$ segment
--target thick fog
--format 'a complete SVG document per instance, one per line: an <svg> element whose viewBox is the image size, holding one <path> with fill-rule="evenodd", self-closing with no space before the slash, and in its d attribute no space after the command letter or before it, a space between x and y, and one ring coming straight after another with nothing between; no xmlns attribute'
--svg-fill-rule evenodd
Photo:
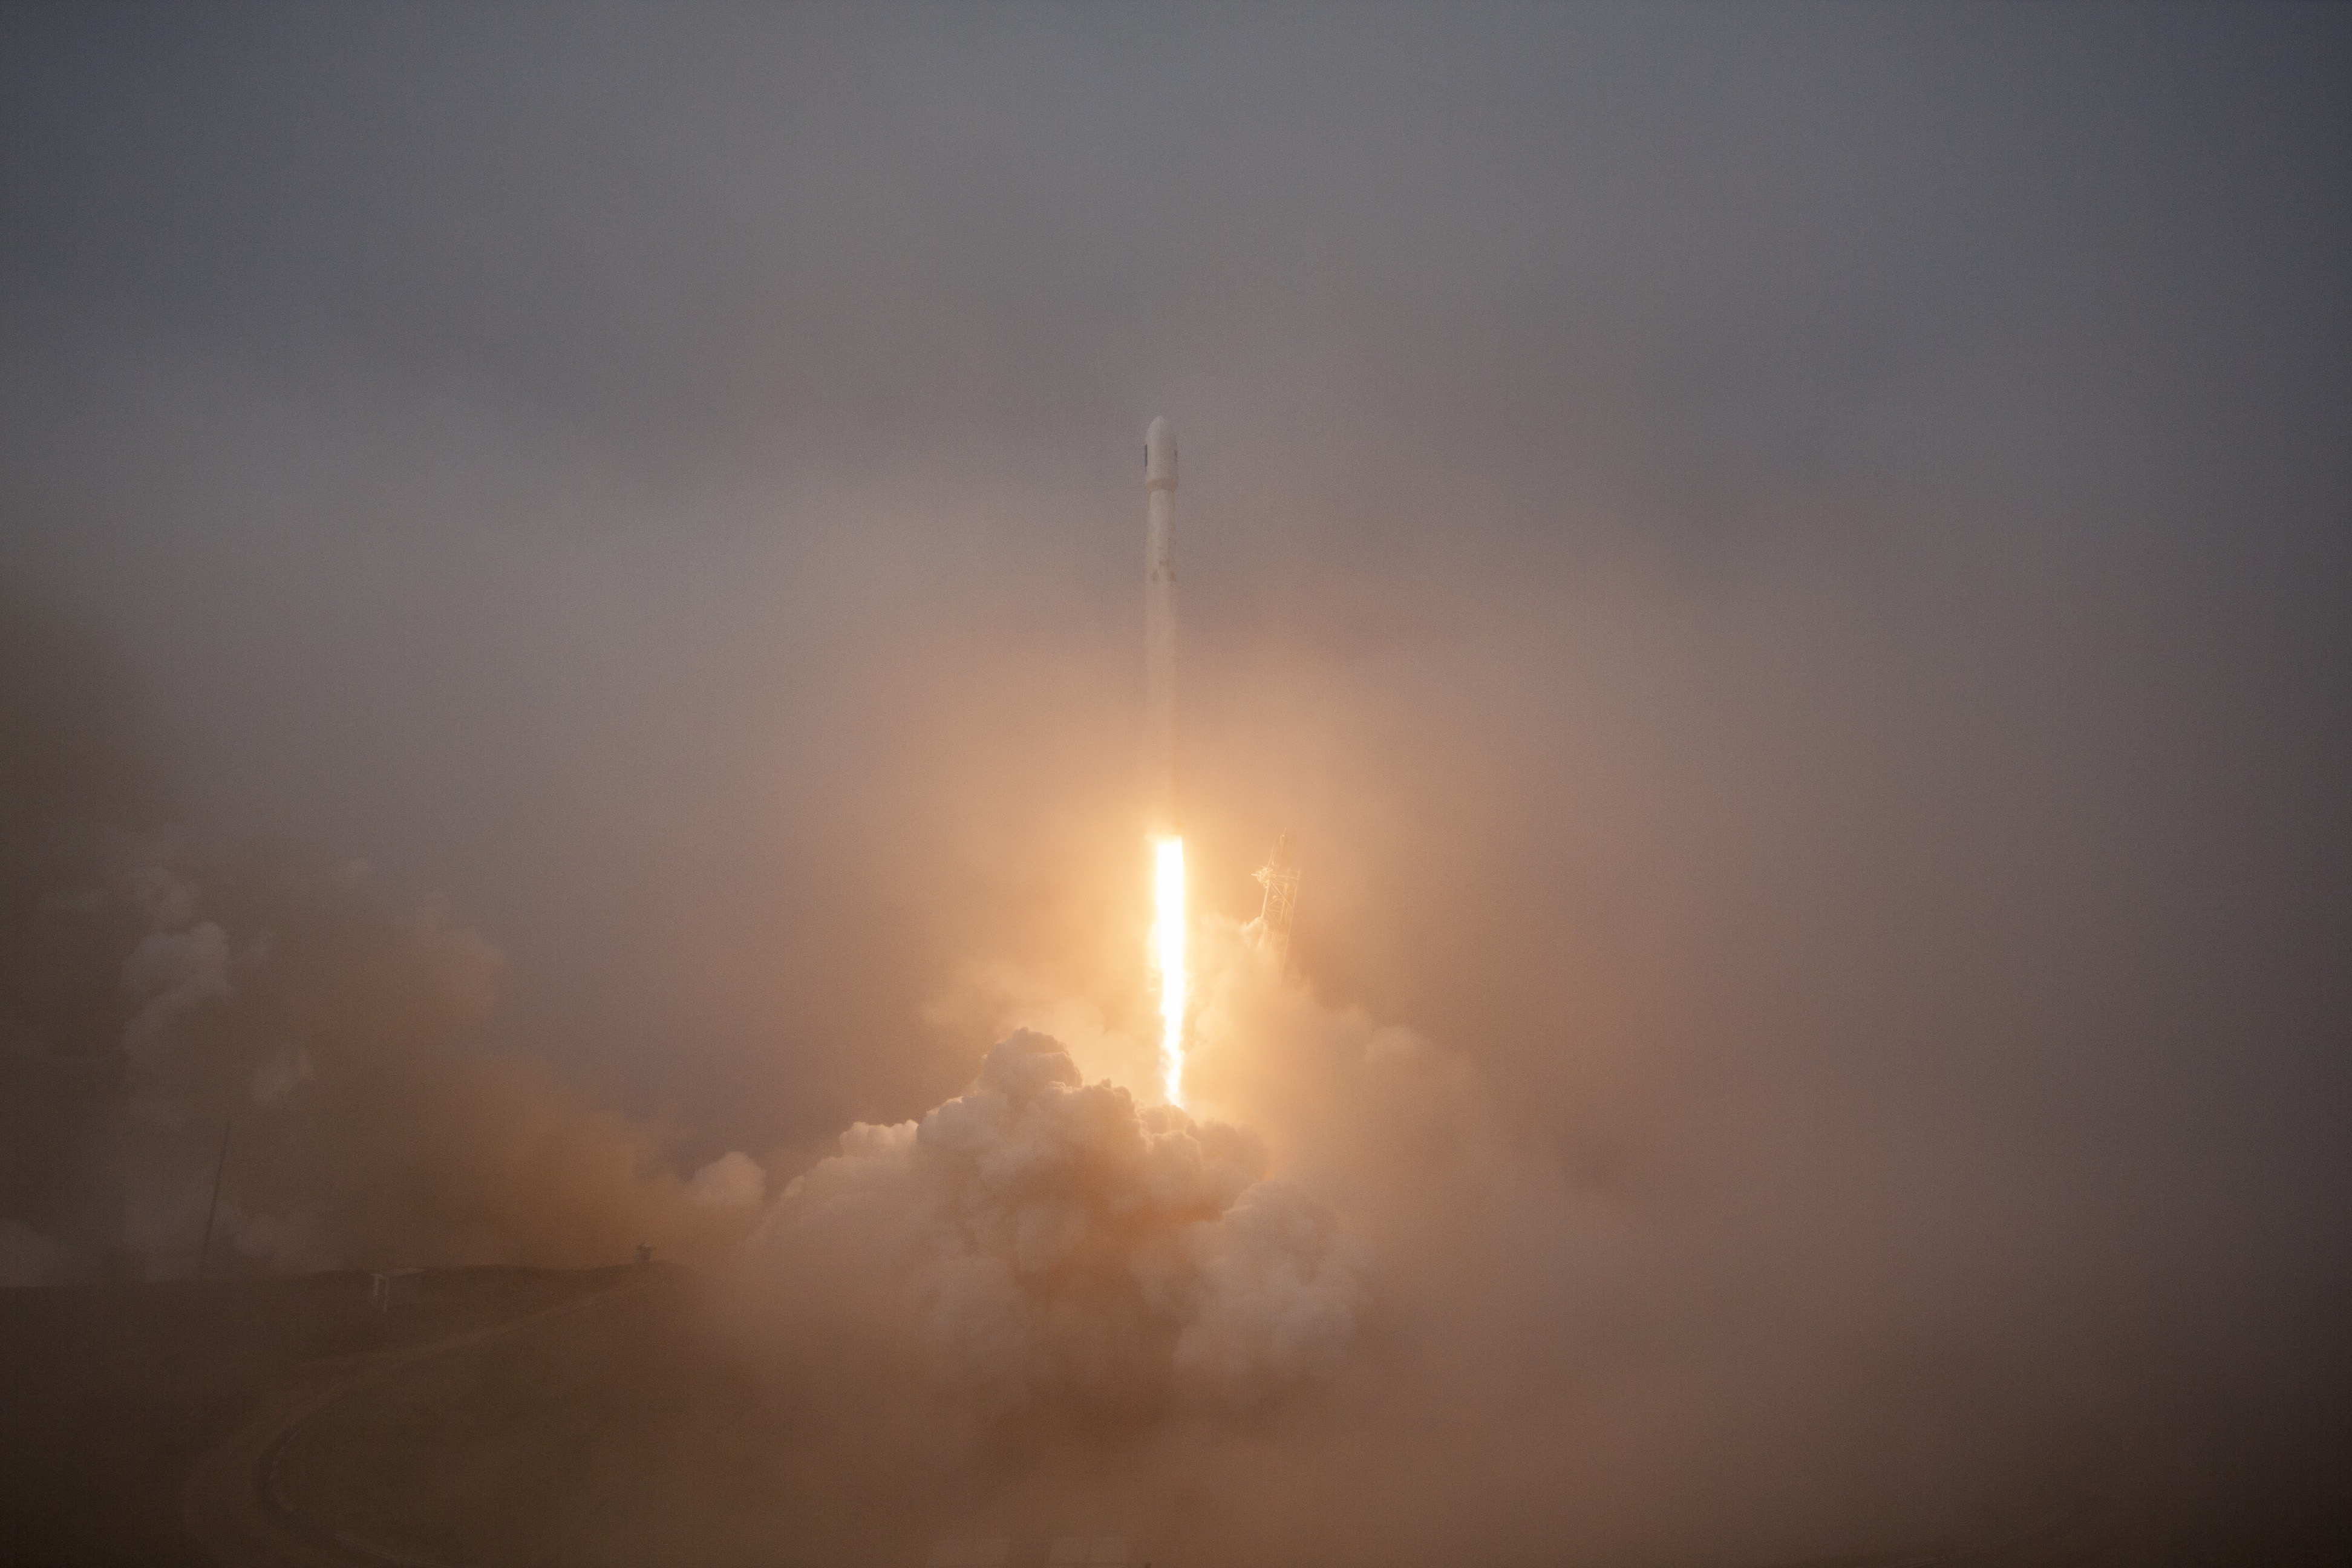
<svg viewBox="0 0 2352 1568"><path fill-rule="evenodd" d="M2148 1496L2216 1524L2352 1516L2352 15L2315 7L607 10L11 10L0 55L1 980L0 1267L15 1281L188 1272L231 1113L219 1258L250 1269L417 1261L614 1262L647 1238L736 1282L737 1331L782 1366L793 1324L857 1318L892 1374L953 1390L973 1422L1031 1400L1126 1434L1139 1517L1184 1473L1267 1551L1750 1553L1936 1538L2050 1496ZM1160 413L1178 430L1186 827L1205 960L1197 1122L1147 1102L1140 432ZM1089 1150L1078 1184L1117 1225L1043 1241L995 1143ZM1288 982L1239 942L1266 844L1290 830L1305 871ZM1050 1254L1117 1297L1004 1294Z"/></svg>

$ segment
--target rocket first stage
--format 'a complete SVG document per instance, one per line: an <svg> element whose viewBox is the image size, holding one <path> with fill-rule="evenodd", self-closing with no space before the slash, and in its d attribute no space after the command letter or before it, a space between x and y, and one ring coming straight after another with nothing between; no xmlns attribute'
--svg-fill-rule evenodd
<svg viewBox="0 0 2352 1568"><path fill-rule="evenodd" d="M1173 546L1173 498L1177 484L1177 450L1171 426L1165 416L1154 418L1148 428L1145 457L1147 500L1146 573L1146 787L1151 830L1155 837L1167 837L1179 834L1177 759L1176 582Z"/></svg>

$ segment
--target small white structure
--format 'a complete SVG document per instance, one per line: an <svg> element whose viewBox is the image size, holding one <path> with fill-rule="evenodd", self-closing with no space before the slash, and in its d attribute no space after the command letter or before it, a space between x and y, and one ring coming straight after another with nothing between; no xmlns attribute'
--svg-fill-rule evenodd
<svg viewBox="0 0 2352 1568"><path fill-rule="evenodd" d="M397 1308L413 1305L419 1298L424 1269L412 1268L372 1273L370 1301L380 1311L390 1312Z"/></svg>

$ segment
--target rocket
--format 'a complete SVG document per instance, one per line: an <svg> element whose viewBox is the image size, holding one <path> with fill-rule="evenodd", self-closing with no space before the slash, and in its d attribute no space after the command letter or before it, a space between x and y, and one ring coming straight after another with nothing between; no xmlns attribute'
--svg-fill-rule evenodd
<svg viewBox="0 0 2352 1568"><path fill-rule="evenodd" d="M1163 416L1150 422L1146 442L1146 794L1151 830L1155 837L1171 837L1179 833L1177 772L1176 582L1173 546L1173 500L1177 483L1177 450L1171 425Z"/></svg>

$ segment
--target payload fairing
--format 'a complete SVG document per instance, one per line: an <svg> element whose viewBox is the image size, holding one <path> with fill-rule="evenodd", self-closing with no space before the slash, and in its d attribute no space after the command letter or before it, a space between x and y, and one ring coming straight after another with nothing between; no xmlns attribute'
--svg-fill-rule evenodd
<svg viewBox="0 0 2352 1568"><path fill-rule="evenodd" d="M1146 782L1151 832L1158 838L1179 835L1177 752L1176 581L1173 545L1173 498L1177 483L1176 441L1165 416L1153 418L1147 432L1145 468L1147 497L1146 607Z"/></svg>

